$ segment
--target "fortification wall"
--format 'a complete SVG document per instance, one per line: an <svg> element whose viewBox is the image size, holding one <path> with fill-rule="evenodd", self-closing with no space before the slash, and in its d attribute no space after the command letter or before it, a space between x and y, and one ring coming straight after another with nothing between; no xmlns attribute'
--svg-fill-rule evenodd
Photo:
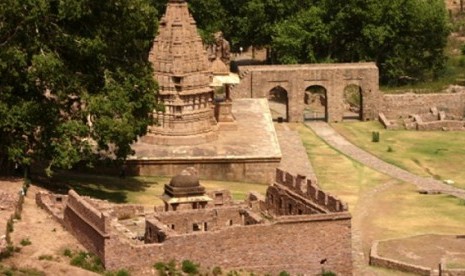
<svg viewBox="0 0 465 276"><path fill-rule="evenodd" d="M382 96L379 90L379 71L377 67L374 63L349 63L345 64L314 64L292 65L254 66L240 66L239 73L242 82L231 89L231 95L233 99L246 98L268 98L271 90L278 86L286 90L288 94L289 116L288 120L294 122L299 122L303 121L305 105L305 92L308 87L316 85L324 87L327 93L328 121L335 122L343 120L345 108L344 103L344 89L350 85L356 85L360 87L362 91L363 103L362 114L363 120L372 120L376 119L379 112L379 107Z"/></svg>
<svg viewBox="0 0 465 276"><path fill-rule="evenodd" d="M325 269L330 270L340 275L352 275L350 213L336 213L322 215L283 217L274 221L272 225L260 224L245 226L232 226L219 231L205 232L196 232L191 234L168 238L163 243L138 246L128 246L113 236L106 242L105 263L106 268L111 270L126 267L150 266L159 261L169 261L173 259L180 261L187 259L200 263L205 267L219 266L226 269L241 269L265 273L278 273L285 270L293 274L302 273L313 275L320 273L322 268L320 261L327 258Z"/></svg>
<svg viewBox="0 0 465 276"><path fill-rule="evenodd" d="M266 201L268 209L273 211L276 215L293 215L319 213L342 212L346 212L348 209L347 205L337 198L319 189L317 185L305 177L300 175L294 176L277 168L275 182L278 186L271 187L267 192L267 199ZM280 185L292 192L293 193L287 193L279 185Z"/></svg>
<svg viewBox="0 0 465 276"><path fill-rule="evenodd" d="M84 199L78 195L75 191L71 190L68 194L68 198L66 206L64 210L63 222L65 226L86 248L88 250L103 259L105 250L105 241L109 236L106 232L109 227L109 221L106 216L95 208Z"/></svg>
<svg viewBox="0 0 465 276"><path fill-rule="evenodd" d="M420 94L406 93L408 94L384 95L381 110L382 113L389 119L407 118L410 114L420 114L429 113L432 107L436 107L440 111L444 111L448 114L462 118L465 116L465 93L449 93L427 94Z"/></svg>

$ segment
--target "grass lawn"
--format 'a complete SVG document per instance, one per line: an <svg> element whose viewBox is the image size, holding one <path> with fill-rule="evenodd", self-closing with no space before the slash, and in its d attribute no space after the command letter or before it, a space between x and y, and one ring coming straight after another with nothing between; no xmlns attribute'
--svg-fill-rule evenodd
<svg viewBox="0 0 465 276"><path fill-rule="evenodd" d="M329 146L320 139L308 128L303 125L293 125L299 132L321 186L324 190L336 195L345 201L349 203L349 209L355 218L362 214L365 218L363 223L370 235L375 239L397 238L427 233L450 234L463 234L465 230L465 201L446 195L422 195L417 192L416 186L397 180L373 170L343 155Z"/></svg>
<svg viewBox="0 0 465 276"><path fill-rule="evenodd" d="M66 193L68 189L73 189L81 195L89 196L100 199L105 199L117 203L130 203L148 205L159 205L163 203L158 197L163 194L164 184L168 184L171 178L165 177L128 177L124 178L105 176L65 173L67 174L57 174L52 181L54 185L48 184L42 186L56 192ZM265 194L268 185L260 184L218 181L202 180L199 182L209 191L226 189L231 191L232 195L235 200L243 200L251 190Z"/></svg>
<svg viewBox="0 0 465 276"><path fill-rule="evenodd" d="M354 240L360 238L361 245L366 255L374 240L380 240L406 237L424 234L463 234L465 230L465 201L447 195L422 195L417 192L416 186L397 180L373 170L347 157L329 146L319 138L308 128L301 124L289 125L299 132L312 164L320 186L324 190L337 196L349 204L349 210L353 216L352 223L352 232ZM363 269L369 275L393 275L393 271L367 266ZM396 275L409 275L395 271Z"/></svg>
<svg viewBox="0 0 465 276"><path fill-rule="evenodd" d="M465 170L463 170L463 165L465 161L465 132L419 131L396 131L386 130L377 122L358 122L356 123L340 123L332 125L339 133L358 146L372 153L382 159L390 163L405 169L417 175L428 177L433 177L440 180L445 180L450 179L454 181L456 186L465 189ZM372 136L372 131L380 131L380 143L375 143L371 142Z"/></svg>

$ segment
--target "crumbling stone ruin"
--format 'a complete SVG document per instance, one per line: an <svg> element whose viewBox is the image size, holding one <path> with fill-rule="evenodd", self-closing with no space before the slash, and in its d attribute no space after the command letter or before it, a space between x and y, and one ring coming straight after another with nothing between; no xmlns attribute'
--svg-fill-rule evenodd
<svg viewBox="0 0 465 276"><path fill-rule="evenodd" d="M72 233L87 249L100 257L107 269L149 267L158 261L182 260L187 259L197 262L206 267L220 266L226 269L240 269L262 273L278 273L285 270L291 273L305 273L314 274L321 273L322 269L333 271L339 275L348 275L352 274L351 229L351 217L346 204L334 197L320 190L316 184L302 176L295 176L277 169L275 180L269 188L265 197L256 193L251 193L245 201L239 202L232 201L230 193L222 191L205 193L195 178L174 178L165 188L165 193L176 199L179 191L180 198L186 197L192 192L195 197L204 196L212 199L205 204L200 197L199 201L185 202L183 208L154 207L154 212L144 213L143 208L133 205L115 205L80 196L72 190L66 196L41 193L37 194L37 203L49 212Z"/></svg>
<svg viewBox="0 0 465 276"><path fill-rule="evenodd" d="M455 93L421 94L410 93L399 95L384 95L382 112L380 112L379 117L380 122L388 129L426 130L446 130L461 131L465 130L465 92L457 92Z"/></svg>
<svg viewBox="0 0 465 276"><path fill-rule="evenodd" d="M409 130L432 131L442 130L445 131L461 131L465 130L465 121L462 117L446 114L446 111L439 111L436 107L432 107L428 113L416 114L411 114L408 118L395 120L391 120L387 119L383 113L381 113L379 119L382 124L388 129L404 129Z"/></svg>

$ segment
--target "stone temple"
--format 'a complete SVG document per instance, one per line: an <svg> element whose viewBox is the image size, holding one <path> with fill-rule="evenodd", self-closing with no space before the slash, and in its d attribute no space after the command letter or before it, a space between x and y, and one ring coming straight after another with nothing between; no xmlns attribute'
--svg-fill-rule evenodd
<svg viewBox="0 0 465 276"><path fill-rule="evenodd" d="M203 177L211 179L261 183L268 183L273 177L275 168L279 165L282 156L269 108L267 99L237 99L233 103L229 93L233 78L228 69L229 45L219 32L215 44L208 54L197 31L195 20L189 12L187 3L183 0L172 0L168 2L166 12L160 21L159 32L154 41L149 57L154 69L154 77L159 84L158 103L165 108L153 113L155 123L148 130L148 134L131 146L135 154L127 159L125 171L130 175L173 175L189 167L195 167ZM213 86L225 92L216 101Z"/></svg>
<svg viewBox="0 0 465 276"><path fill-rule="evenodd" d="M214 90L210 86L212 74L209 70L210 66L201 38L198 34L195 21L188 10L188 5L185 1L173 0L168 3L166 11L160 22L159 31L149 55L149 61L153 64L154 76L159 85L158 101L165 106L164 112L160 111L153 113L156 124L150 128L150 134L143 139L149 143L168 145L189 144L199 144L217 139L217 124L214 116L212 104Z"/></svg>

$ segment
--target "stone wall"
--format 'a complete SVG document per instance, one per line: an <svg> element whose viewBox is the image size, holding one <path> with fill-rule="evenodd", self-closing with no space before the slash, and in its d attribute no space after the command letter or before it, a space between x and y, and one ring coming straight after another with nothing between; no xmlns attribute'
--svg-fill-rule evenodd
<svg viewBox="0 0 465 276"><path fill-rule="evenodd" d="M105 240L110 236L105 232L109 230L109 222L108 217L94 207L81 197L74 191L70 190L68 194L68 198L63 217L63 222L65 226L79 241L88 250L103 259L105 250Z"/></svg>
<svg viewBox="0 0 465 276"><path fill-rule="evenodd" d="M280 184L270 187L267 192L267 199L266 201L268 210L277 215L295 215L321 213L338 212L345 212L348 210L347 205L337 198L322 191L308 178L299 175L295 176L278 169L277 168L275 183Z"/></svg>
<svg viewBox="0 0 465 276"><path fill-rule="evenodd" d="M370 255L370 265L404 272L411 273L418 275L425 275L429 276L432 272L430 268L415 265L395 260L383 257L378 254L378 248L379 242L375 241L371 248Z"/></svg>
<svg viewBox="0 0 465 276"><path fill-rule="evenodd" d="M206 232L196 232L186 235L170 237L160 244L151 244L140 246L130 246L119 240L117 236L113 236L106 242L105 263L106 269L115 269L127 267L150 266L159 261L169 261L173 259L180 261L187 259L201 263L203 267L210 267L219 266L225 269L241 269L264 273L278 273L285 270L293 274L304 273L311 275L321 273L322 266L319 262L326 258L325 270L330 270L340 275L352 275L350 216L347 212L331 214L293 217L295 216L282 217L269 225L263 224L244 226L232 226L218 231Z"/></svg>
<svg viewBox="0 0 465 276"><path fill-rule="evenodd" d="M227 207L211 209L193 210L179 212L175 211L159 213L155 215L155 218L179 234L186 234L198 231L215 231L234 225L244 225L242 214L242 207Z"/></svg>
<svg viewBox="0 0 465 276"><path fill-rule="evenodd" d="M43 192L37 192L35 198L36 204L50 214L55 218L56 218L59 223L63 224L63 214L64 208L68 199L68 196Z"/></svg>
<svg viewBox="0 0 465 276"><path fill-rule="evenodd" d="M439 111L443 111L451 115L463 118L465 114L465 93L449 93L427 94L420 94L406 93L408 94L384 95L383 97L383 101L380 112L382 112L389 119L408 118L409 115L414 114L422 114L429 113L432 107L436 107Z"/></svg>
<svg viewBox="0 0 465 276"><path fill-rule="evenodd" d="M344 116L344 89L350 85L355 85L360 87L362 91L362 120L373 120L377 118L382 98L379 88L379 71L377 67L374 63L351 63L349 64L315 64L293 65L253 66L242 66L238 69L241 80L240 84L232 88L231 93L232 99L247 98L268 98L271 90L276 87L280 87L286 90L288 94L288 109L289 116L288 120L292 122L299 122L303 121L305 105L305 92L308 87L317 85L326 88L327 96L328 121L333 122L342 121Z"/></svg>
<svg viewBox="0 0 465 276"><path fill-rule="evenodd" d="M128 175L138 175L142 176L153 175L163 175L170 176L175 175L179 172L189 167L194 167L203 178L212 180L227 181L235 181L267 184L274 178L274 169L280 165L280 158L244 159L231 159L217 160L219 159L190 160L187 158L183 160L170 160L169 163L163 160L132 160L128 161L128 167L127 171ZM114 173L119 173L115 171Z"/></svg>
<svg viewBox="0 0 465 276"><path fill-rule="evenodd" d="M188 259L200 263L204 267L220 266L225 269L240 269L262 273L278 273L285 270L293 274L301 273L318 274L323 268L341 275L350 275L352 271L351 232L351 216L344 208L324 214L302 215L286 215L266 219L258 213L251 212L247 207L254 204L264 210L267 206L254 203L261 202L258 196L250 195L249 202L239 205L209 209L175 212L163 212L154 214L159 219L148 220L146 227L154 231L147 242L155 242L145 245L134 243L124 237L111 224L111 217L105 212L101 212L85 198L71 190L66 201L63 218L63 224L88 250L100 257L108 271L123 268L149 267L157 262L175 260L180 261ZM293 189L298 181L291 181L292 177L283 172L282 182ZM326 206L343 206L338 203L333 203L324 195ZM56 198L44 196L44 200L38 200L45 206L52 206L42 203L46 201L53 202ZM193 223L198 223L199 230L193 231ZM324 267L319 263L326 259Z"/></svg>

